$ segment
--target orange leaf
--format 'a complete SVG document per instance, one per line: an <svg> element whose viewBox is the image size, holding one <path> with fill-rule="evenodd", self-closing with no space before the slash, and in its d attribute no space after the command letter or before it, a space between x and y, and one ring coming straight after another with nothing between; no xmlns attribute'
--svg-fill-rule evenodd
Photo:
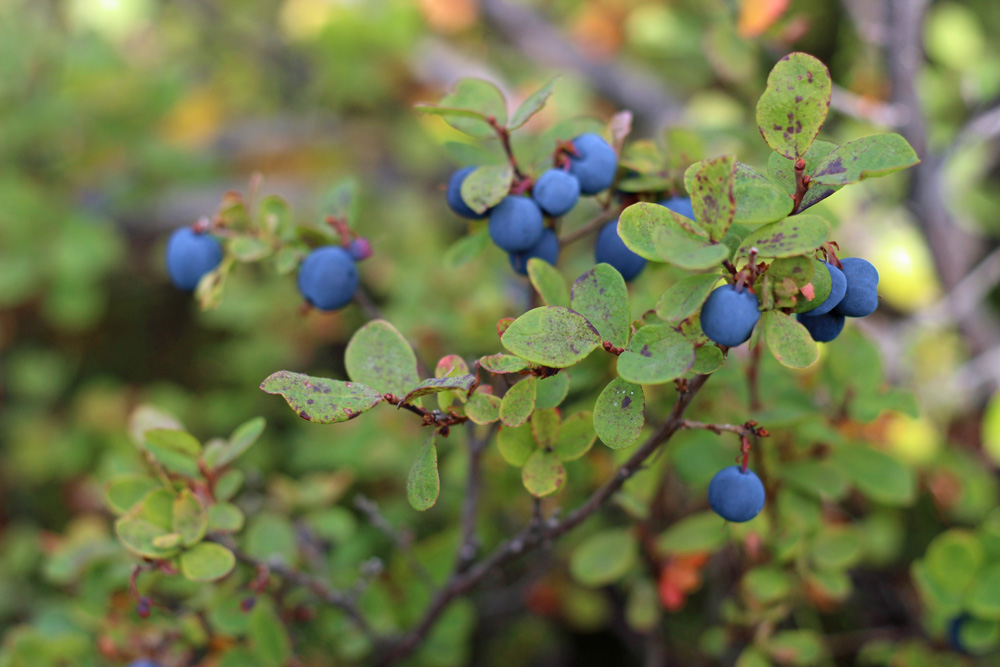
<svg viewBox="0 0 1000 667"><path fill-rule="evenodd" d="M752 38L760 35L775 23L788 8L791 0L742 0L738 28L739 34L745 38Z"/></svg>

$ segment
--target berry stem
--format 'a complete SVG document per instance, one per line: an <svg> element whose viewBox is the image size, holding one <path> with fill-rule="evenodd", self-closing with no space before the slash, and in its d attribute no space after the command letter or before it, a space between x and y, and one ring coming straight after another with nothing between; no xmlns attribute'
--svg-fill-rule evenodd
<svg viewBox="0 0 1000 667"><path fill-rule="evenodd" d="M523 181L526 177L521 170L515 157L510 142L510 133L508 129L498 124L494 116L490 116L487 120L496 133L499 139L518 182Z"/></svg>
<svg viewBox="0 0 1000 667"><path fill-rule="evenodd" d="M796 187L795 192L792 196L793 200L793 208L790 215L795 215L798 211L804 197L810 185L811 177L805 173L806 164L803 158L798 158L795 163L794 168L795 181Z"/></svg>

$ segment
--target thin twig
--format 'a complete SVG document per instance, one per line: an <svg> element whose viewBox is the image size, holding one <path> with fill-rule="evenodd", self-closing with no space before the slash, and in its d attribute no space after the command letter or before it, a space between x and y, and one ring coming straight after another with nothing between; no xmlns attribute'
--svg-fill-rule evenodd
<svg viewBox="0 0 1000 667"><path fill-rule="evenodd" d="M396 549L403 555L411 569L426 586L433 588L435 584L433 578L427 569L416 557L412 549L412 537L397 530L381 513L376 502L359 493L354 497L354 505L368 520L371 524L391 540Z"/></svg>
<svg viewBox="0 0 1000 667"><path fill-rule="evenodd" d="M454 600L470 591L489 575L506 564L573 529L600 509L644 463L654 453L681 428L684 413L697 393L709 377L702 375L689 382L687 388L676 401L669 416L660 426L617 471L582 504L560 520L552 519L538 527L533 523L495 548L489 555L462 573L457 573L440 589L426 609L422 618L405 637L389 649L377 664L389 665L405 658L422 642L440 616Z"/></svg>
<svg viewBox="0 0 1000 667"><path fill-rule="evenodd" d="M605 224L619 217L621 211L613 208L599 212L599 214L579 228L567 234L559 239L560 246L563 247L585 237L598 230Z"/></svg>
<svg viewBox="0 0 1000 667"><path fill-rule="evenodd" d="M482 487L482 456L496 429L495 425L491 426L486 433L479 437L475 436L475 426L470 423L468 433L468 467L465 498L463 502L461 524L461 540L456 559L455 571L461 573L474 561L479 549L479 541L476 529L476 525L478 510L478 502Z"/></svg>

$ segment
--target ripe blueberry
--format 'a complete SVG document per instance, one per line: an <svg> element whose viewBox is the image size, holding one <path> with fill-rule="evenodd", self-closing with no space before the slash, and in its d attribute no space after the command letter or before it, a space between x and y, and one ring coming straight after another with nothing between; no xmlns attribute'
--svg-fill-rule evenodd
<svg viewBox="0 0 1000 667"><path fill-rule="evenodd" d="M172 282L180 289L187 291L193 290L203 276L217 267L222 260L223 252L220 242L209 234L196 232L190 226L174 231L168 241L166 249L166 265Z"/></svg>
<svg viewBox="0 0 1000 667"><path fill-rule="evenodd" d="M658 203L674 212L693 220L695 217L691 199L688 197L672 197Z"/></svg>
<svg viewBox="0 0 1000 667"><path fill-rule="evenodd" d="M814 341L821 342L830 342L838 337L843 329L845 322L845 317L836 312L831 312L823 315L814 316L810 313L806 313L798 314L797 319L809 332Z"/></svg>
<svg viewBox="0 0 1000 667"><path fill-rule="evenodd" d="M607 263L614 267L626 281L630 281L642 271L646 264L646 259L631 251L625 244L620 237L617 230L618 220L614 220L604 225L598 235L595 250L595 261L599 263Z"/></svg>
<svg viewBox="0 0 1000 667"><path fill-rule="evenodd" d="M532 196L539 207L549 216L558 217L568 213L575 205L579 198L580 192L580 184L576 177L561 169L550 169L538 178L533 187Z"/></svg>
<svg viewBox="0 0 1000 667"><path fill-rule="evenodd" d="M339 309L351 301L359 283L359 277L355 263L348 252L343 247L330 245L315 249L307 256L300 267L298 277L298 288L305 300L318 309L326 311Z"/></svg>
<svg viewBox="0 0 1000 667"><path fill-rule="evenodd" d="M579 155L570 157L570 172L579 179L580 193L590 195L596 194L610 187L613 182L617 168L617 157L611 146L599 135L588 133L577 137L571 142Z"/></svg>
<svg viewBox="0 0 1000 667"><path fill-rule="evenodd" d="M876 268L869 262L861 258L854 257L841 260L842 268L846 281L846 289L844 297L836 307L835 312L848 317L865 317L875 311L878 305L877 286L879 278Z"/></svg>
<svg viewBox="0 0 1000 667"><path fill-rule="evenodd" d="M532 247L524 251L509 254L509 259L511 266L515 272L523 276L527 276L527 264L529 259L538 258L554 266L557 261L560 249L556 233L551 229L545 229L540 238Z"/></svg>
<svg viewBox="0 0 1000 667"><path fill-rule="evenodd" d="M758 298L746 288L739 292L731 285L723 285L713 291L702 307L700 318L702 330L709 339L721 345L732 347L742 344L750 338L752 331L760 316Z"/></svg>
<svg viewBox="0 0 1000 667"><path fill-rule="evenodd" d="M348 248L348 252L354 261L361 261L368 258L372 255L372 249L369 239L362 237L352 240Z"/></svg>
<svg viewBox="0 0 1000 667"><path fill-rule="evenodd" d="M466 204L461 195L461 187L465 179L477 167L471 166L457 170L451 177L448 185L446 197L449 207L459 216L470 219L483 219L489 214L489 210L479 214Z"/></svg>
<svg viewBox="0 0 1000 667"><path fill-rule="evenodd" d="M720 470L712 479L708 488L708 498L711 509L727 521L739 523L751 520L762 510L765 500L765 489L759 477L751 469L744 472L740 466L735 465Z"/></svg>
<svg viewBox="0 0 1000 667"><path fill-rule="evenodd" d="M543 216L537 204L531 199L519 196L507 196L495 207L491 210L489 220L489 234L494 243L500 248L509 252L520 252L529 249L540 239L544 226Z"/></svg>
<svg viewBox="0 0 1000 667"><path fill-rule="evenodd" d="M819 305L815 308L801 314L809 317L813 317L827 314L840 304L846 292L847 286L846 278L843 272L833 264L825 263L827 269L831 279L831 290L827 298Z"/></svg>
<svg viewBox="0 0 1000 667"><path fill-rule="evenodd" d="M132 661L127 667L161 667L159 664L149 659L142 658Z"/></svg>

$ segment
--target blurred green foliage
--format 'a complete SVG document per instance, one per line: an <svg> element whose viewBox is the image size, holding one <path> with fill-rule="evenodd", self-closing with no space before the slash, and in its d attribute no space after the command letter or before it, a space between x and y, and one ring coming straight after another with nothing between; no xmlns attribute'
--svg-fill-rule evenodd
<svg viewBox="0 0 1000 667"><path fill-rule="evenodd" d="M343 379L345 345L365 319L355 306L337 314L298 316L294 279L237 266L217 310L204 312L168 285L161 262L166 232L212 212L226 189L246 190L254 171L265 175L262 189L288 198L298 224L317 224L333 187L351 178L359 190L353 224L376 248L361 271L379 306L428 363L448 353L471 359L499 350L495 321L527 310L530 292L493 247L458 266L466 226L447 211L441 189L453 165L489 161L443 121L413 112L412 103L437 99L460 76L485 72L518 101L560 74L550 106L524 128L524 152L549 140L561 120L583 129L617 110L579 70L555 68L518 51L472 0L263 1L7 0L0 10L0 666L115 665L150 655L167 666L281 664L292 647L303 665L364 664L372 648L340 610L319 606L305 589L288 590L280 605L296 614L291 647L265 595L250 614L239 609L255 573L246 568L210 587L159 571L143 572L137 592L157 600L149 620L138 617L128 581L136 561L117 541L105 497L110 481L148 470L129 434L129 414L146 403L173 414L202 442L228 434L256 414L269 424L226 481L245 520L239 543L249 555L313 569L341 589L367 579L360 603L379 632L412 626L433 592L401 551L351 500L361 494L375 498L385 519L414 536L413 554L433 583L450 573L466 460L458 437L440 441L441 498L433 511L417 515L406 502L406 478L424 437L409 415L383 407L378 417L329 427L307 424L256 387L280 367ZM948 648L949 625L962 617L961 643L971 653L995 651L1000 639L995 596L1000 402L994 396L979 436L979 414L944 383L969 356L951 325L907 339L903 379L922 401L923 417L885 369L873 342L851 329L807 372L792 375L767 356L761 364L762 412L732 414L748 400L740 362L719 369L693 415L702 421L756 419L777 434L761 449L783 492L759 520L721 532L703 499L708 481L736 452L730 441L702 431L683 432L603 513L544 556L512 568L519 583L456 603L435 626L413 664L509 664L513 654L526 663L639 663L636 638L654 633L681 663L943 665L972 660ZM812 52L830 65L835 83L871 101L882 100L889 85L885 64L847 4L796 2L758 36L739 35L741 3L568 0L530 3L595 62L617 59L649 69L683 104L678 120L708 156L729 152L764 171L767 151L753 122L753 106L774 59L793 49ZM948 146L969 116L998 95L1000 6L989 0L933 3L924 24L926 59L917 75L932 147ZM942 293L925 242L902 204L908 179L899 176L839 194L815 207L851 254L870 256L881 269L884 327L932 303ZM964 227L996 240L996 151L986 142L957 145L942 181ZM485 456L482 541L493 545L532 513L518 472L493 448ZM662 477L668 480L668 521L648 535L673 587L668 594L631 547L614 548L642 515ZM553 505L574 507L630 454L601 449L565 465L571 484ZM606 358L592 357L573 370L564 415L592 409L608 370ZM632 317L639 318L682 273L653 266L631 286ZM839 143L884 129L871 122L833 113L824 136ZM560 267L564 276L577 277L594 264L579 248ZM651 414L664 414L674 391L654 386L645 397ZM638 117L639 138L660 138L654 119ZM565 223L578 226L597 210L579 207ZM303 548L297 535L305 532L324 548Z"/></svg>

